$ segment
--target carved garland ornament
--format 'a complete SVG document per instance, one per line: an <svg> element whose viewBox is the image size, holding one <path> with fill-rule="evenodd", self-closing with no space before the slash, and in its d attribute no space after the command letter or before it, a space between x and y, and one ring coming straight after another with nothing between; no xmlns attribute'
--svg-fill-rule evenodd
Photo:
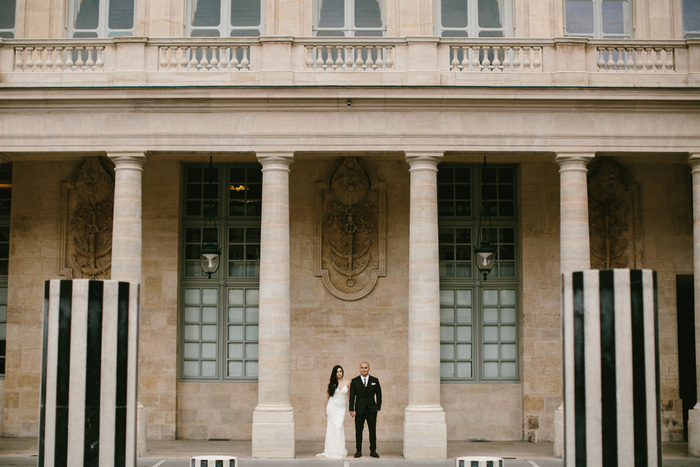
<svg viewBox="0 0 700 467"><path fill-rule="evenodd" d="M89 157L78 169L68 182L64 183L63 206L64 225L62 235L64 239L63 266L65 275L72 278L108 278L108 272L111 266L112 228L113 216L114 176L97 157Z"/></svg>
<svg viewBox="0 0 700 467"><path fill-rule="evenodd" d="M638 245L639 241L637 205L637 187L623 166L610 158L595 159L589 166L588 183L589 218L591 262L591 267L595 269L634 268L640 267L641 260Z"/></svg>
<svg viewBox="0 0 700 467"><path fill-rule="evenodd" d="M316 275L322 277L325 287L335 296L344 300L357 300L369 294L377 283L378 277L386 275L385 241L385 184L379 181L367 163L355 157L346 157L334 164L325 176L323 181L316 184L316 222L317 228Z"/></svg>

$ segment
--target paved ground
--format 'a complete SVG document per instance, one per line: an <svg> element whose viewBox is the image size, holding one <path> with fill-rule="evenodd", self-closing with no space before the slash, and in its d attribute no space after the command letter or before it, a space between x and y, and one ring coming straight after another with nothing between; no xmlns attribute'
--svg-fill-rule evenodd
<svg viewBox="0 0 700 467"><path fill-rule="evenodd" d="M323 442L298 442L296 450L296 458L284 460L267 460L251 459L251 441L208 441L178 440L176 441L149 441L149 450L147 456L138 459L138 467L190 467L189 461L193 456L222 454L238 457L241 467L455 467L455 458L465 456L496 456L505 459L505 467L563 467L563 460L552 457L552 443L502 442L448 442L447 459L426 461L404 460L401 454L402 446L401 442L388 442L379 444L380 459L370 458L366 455L358 460L351 457L342 460L326 460L317 458L315 454L323 450ZM33 438L0 438L0 466L37 466L37 440ZM667 467L700 467L700 459L687 455L687 443L663 443L663 465ZM348 443L348 451L355 449Z"/></svg>

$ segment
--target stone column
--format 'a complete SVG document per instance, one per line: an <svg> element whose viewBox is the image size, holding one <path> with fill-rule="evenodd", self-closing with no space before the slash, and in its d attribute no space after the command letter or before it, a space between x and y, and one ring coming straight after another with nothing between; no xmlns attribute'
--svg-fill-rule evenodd
<svg viewBox="0 0 700 467"><path fill-rule="evenodd" d="M692 182L693 214L693 243L694 273L695 319L696 373L698 393L698 402L700 399L700 153L695 153L690 155L688 162L691 166ZM700 402L693 407L689 412L688 429L688 452L695 456L700 456Z"/></svg>
<svg viewBox="0 0 700 467"><path fill-rule="evenodd" d="M141 152L115 152L107 154L115 165L115 184L112 249L111 280L142 284L142 184L143 166L147 159L146 155ZM137 406L137 456L144 456L147 451L147 419L143 405L139 402Z"/></svg>
<svg viewBox="0 0 700 467"><path fill-rule="evenodd" d="M446 425L445 414L440 402L440 340L439 311L440 307L437 200L437 165L442 157L442 153L407 153L406 160L410 167L409 289L408 302L408 405L405 410L403 455L406 459L425 458L446 458Z"/></svg>
<svg viewBox="0 0 700 467"><path fill-rule="evenodd" d="M294 414L290 401L290 278L289 167L293 160L293 153L258 153L257 157L262 166L263 179L262 198L259 318L259 353L258 402L253 415L252 438L252 457L257 458L293 458L295 454Z"/></svg>
<svg viewBox="0 0 700 467"><path fill-rule="evenodd" d="M575 271L581 271L590 269L590 246L588 208L587 165L596 155L592 153L560 153L554 159L560 167L560 261L562 274ZM555 413L554 428L554 456L563 457L564 451L564 408L562 403Z"/></svg>

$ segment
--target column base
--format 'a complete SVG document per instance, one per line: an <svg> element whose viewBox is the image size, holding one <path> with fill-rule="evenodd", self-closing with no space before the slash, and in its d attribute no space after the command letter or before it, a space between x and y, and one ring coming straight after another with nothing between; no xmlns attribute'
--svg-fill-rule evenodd
<svg viewBox="0 0 700 467"><path fill-rule="evenodd" d="M688 453L696 457L700 457L700 405L696 405L693 409L688 412L689 417L688 424Z"/></svg>
<svg viewBox="0 0 700 467"><path fill-rule="evenodd" d="M409 459L445 459L447 456L447 428L444 410L439 406L435 407L423 408L415 408L407 407L405 411L403 451L404 458Z"/></svg>
<svg viewBox="0 0 700 467"><path fill-rule="evenodd" d="M252 437L252 457L266 459L293 459L295 456L295 426L294 421L293 410L290 406L289 408L279 409L256 408L253 414Z"/></svg>
<svg viewBox="0 0 700 467"><path fill-rule="evenodd" d="M562 404L556 411L554 415L554 432L553 451L553 455L558 458L563 458L564 452L564 409Z"/></svg>

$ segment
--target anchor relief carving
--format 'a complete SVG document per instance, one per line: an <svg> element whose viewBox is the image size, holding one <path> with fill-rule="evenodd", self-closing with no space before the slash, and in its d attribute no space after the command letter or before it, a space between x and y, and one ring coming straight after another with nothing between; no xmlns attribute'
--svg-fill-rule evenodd
<svg viewBox="0 0 700 467"><path fill-rule="evenodd" d="M321 182L316 183L316 218L317 224L316 275L321 276L326 287L336 297L346 300L357 300L369 294L376 284L378 277L385 275L386 262L385 257L385 186L383 182L379 182L369 165L355 157L346 157L334 164Z"/></svg>

